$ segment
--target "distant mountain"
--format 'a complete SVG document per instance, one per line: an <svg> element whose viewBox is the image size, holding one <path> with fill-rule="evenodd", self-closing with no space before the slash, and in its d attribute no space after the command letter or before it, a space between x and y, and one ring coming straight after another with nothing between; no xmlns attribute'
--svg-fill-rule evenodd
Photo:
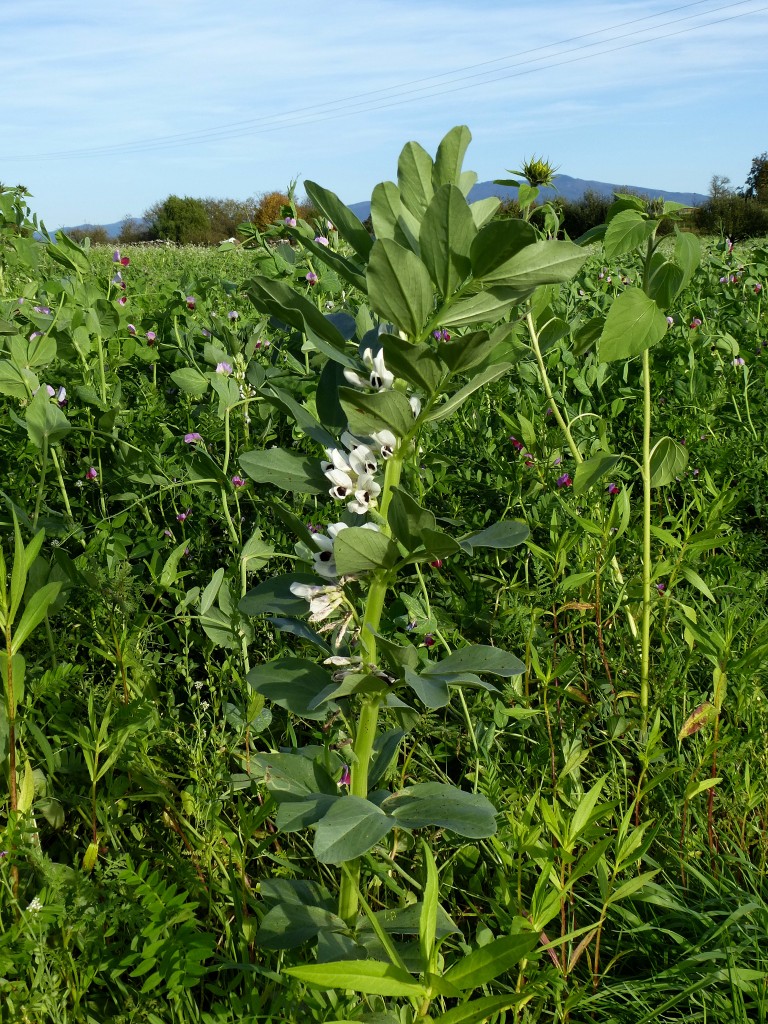
<svg viewBox="0 0 768 1024"><path fill-rule="evenodd" d="M73 230L86 232L91 231L95 228L103 228L106 232L110 239L115 239L119 236L124 220L112 223L100 225L89 223L72 226L64 227L56 230L62 230L67 233ZM135 218L141 223L143 223L140 218Z"/></svg>
<svg viewBox="0 0 768 1024"><path fill-rule="evenodd" d="M708 198L704 194L669 191L626 184L614 184L576 178L563 174L559 174L554 177L555 188L541 188L541 195L546 198L557 196L570 201L579 201L588 190L609 197L616 191L630 191L654 198L659 196L668 201L679 202L689 206L699 206ZM516 198L517 190L513 187L497 185L489 181L475 184L469 194L470 202L494 196L503 200ZM102 225L85 224L74 226L80 230L87 231L97 226L105 229L110 238L118 238L123 221ZM364 222L370 215L370 201L350 204L350 209ZM70 231L75 228L65 227L63 231Z"/></svg>
<svg viewBox="0 0 768 1024"><path fill-rule="evenodd" d="M701 194L676 192L625 184L620 185L591 180L581 179L562 174L554 176L555 188L540 188L541 196L548 199L556 196L572 201L579 201L588 190L611 198L615 191L628 191L648 196L652 198L661 197L667 201L679 202L689 206L699 206L706 200L708 196ZM494 196L504 200L516 198L517 191L514 187L497 185L489 181L475 184L469 194L470 201L475 201ZM351 204L350 208L363 222L370 214L370 202Z"/></svg>

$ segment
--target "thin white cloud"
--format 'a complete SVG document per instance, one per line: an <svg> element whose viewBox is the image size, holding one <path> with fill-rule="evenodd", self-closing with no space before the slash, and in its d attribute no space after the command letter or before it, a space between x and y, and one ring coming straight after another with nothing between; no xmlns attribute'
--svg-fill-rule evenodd
<svg viewBox="0 0 768 1024"><path fill-rule="evenodd" d="M0 177L25 179L58 220L116 218L110 184L119 181L124 204L136 211L170 191L241 195L281 186L296 172L322 180L352 201L366 197L374 181L393 175L399 147L412 136L432 148L452 123L467 122L476 137L467 162L496 177L526 153L546 147L558 162L578 167L582 176L609 179L606 167L624 167L628 179L639 159L638 174L655 187L684 187L686 173L699 191L714 170L739 178L746 153L764 147L756 128L759 99L755 91L768 49L768 17L758 14L693 32L695 25L763 6L756 0L739 6L715 0L620 29L611 26L671 10L675 1L596 4L550 0L536 5L479 0L475 3L341 0L322 10L310 1L214 4L201 0L138 0L121 12L90 0L81 0L73 10L51 0L28 0L0 6L0 32L15 43L1 57L3 80L14 84L0 107L5 152ZM714 144L694 159L686 131L704 123L726 124L733 141L727 165ZM208 133L189 148L156 147L102 157L87 150L188 132ZM68 151L82 148L83 159L17 160L17 155ZM676 138L657 129L675 117L681 122ZM667 36L641 46L616 48L652 35ZM663 29L660 23L696 14L701 17Z"/></svg>

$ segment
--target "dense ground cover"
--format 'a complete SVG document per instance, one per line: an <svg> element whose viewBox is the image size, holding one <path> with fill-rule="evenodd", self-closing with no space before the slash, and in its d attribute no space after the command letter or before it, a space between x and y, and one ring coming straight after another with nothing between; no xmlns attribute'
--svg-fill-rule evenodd
<svg viewBox="0 0 768 1024"><path fill-rule="evenodd" d="M455 129L433 159L412 143L403 150L396 181L373 192L375 239L323 188L307 183L320 222L282 221L265 236L219 250L84 247L34 242L20 196L0 195L0 429L2 504L0 753L6 782L0 868L0 1016L10 1021L124 1022L347 1021L764 1021L768 1015L766 692L768 322L764 312L768 246L692 238L679 210L619 196L606 229L578 245L559 237L552 210L533 211L533 186L521 176L521 219L494 221L494 200L468 206L469 177L459 171L469 134Z"/></svg>

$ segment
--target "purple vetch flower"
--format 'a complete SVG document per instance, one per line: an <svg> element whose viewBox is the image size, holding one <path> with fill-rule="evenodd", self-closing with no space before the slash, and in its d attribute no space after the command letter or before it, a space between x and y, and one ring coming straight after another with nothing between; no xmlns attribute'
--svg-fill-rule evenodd
<svg viewBox="0 0 768 1024"><path fill-rule="evenodd" d="M151 346L156 339L156 333L153 331L147 331L146 336L147 341Z"/></svg>
<svg viewBox="0 0 768 1024"><path fill-rule="evenodd" d="M516 451L521 452L524 447L523 443L518 440L513 436L509 436L509 440Z"/></svg>
<svg viewBox="0 0 768 1024"><path fill-rule="evenodd" d="M437 329L432 332L432 336L435 340L447 342L450 341L451 337L450 333L445 329Z"/></svg>
<svg viewBox="0 0 768 1024"><path fill-rule="evenodd" d="M285 216L284 221L285 225L291 227L296 227L297 221L295 217L289 216Z"/></svg>
<svg viewBox="0 0 768 1024"><path fill-rule="evenodd" d="M212 337L211 331L205 328L202 328L201 331L204 337L208 338Z"/></svg>
<svg viewBox="0 0 768 1024"><path fill-rule="evenodd" d="M67 402L67 394L65 386L60 386L55 394L56 399L60 407L66 406Z"/></svg>
<svg viewBox="0 0 768 1024"><path fill-rule="evenodd" d="M218 374L228 376L232 374L233 368L231 364L225 361L220 361L216 366L215 372Z"/></svg>
<svg viewBox="0 0 768 1024"><path fill-rule="evenodd" d="M115 263L119 263L121 259L119 250L115 250L113 253L112 261Z"/></svg>
<svg viewBox="0 0 768 1024"><path fill-rule="evenodd" d="M86 471L85 478L90 481L96 480L98 477L98 470L92 466Z"/></svg>
<svg viewBox="0 0 768 1024"><path fill-rule="evenodd" d="M184 523L191 513L191 509L187 509L185 512L181 512L176 515L177 522Z"/></svg>
<svg viewBox="0 0 768 1024"><path fill-rule="evenodd" d="M164 536L169 539L173 539L174 535L172 531L170 529L166 528L163 532Z"/></svg>
<svg viewBox="0 0 768 1024"><path fill-rule="evenodd" d="M666 319L667 324L671 326L672 325L674 324L674 317L670 316L667 316Z"/></svg>
<svg viewBox="0 0 768 1024"><path fill-rule="evenodd" d="M607 493L612 496L614 496L620 493L620 487L612 482L607 485Z"/></svg>
<svg viewBox="0 0 768 1024"><path fill-rule="evenodd" d="M187 295L185 300L188 310L195 310L196 306L196 301L193 295Z"/></svg>
<svg viewBox="0 0 768 1024"><path fill-rule="evenodd" d="M319 235L314 238L314 243L324 246L329 246L329 241L327 237Z"/></svg>
<svg viewBox="0 0 768 1024"><path fill-rule="evenodd" d="M232 485L236 488L241 488L246 485L246 480L240 476L236 474L231 479Z"/></svg>
<svg viewBox="0 0 768 1024"><path fill-rule="evenodd" d="M656 588L659 593L664 593L666 589L666 584L662 582L656 584Z"/></svg>
<svg viewBox="0 0 768 1024"><path fill-rule="evenodd" d="M759 294L762 290L762 284L758 282L754 286L754 290L755 294Z"/></svg>
<svg viewBox="0 0 768 1024"><path fill-rule="evenodd" d="M559 478L558 476L556 483L558 488L568 487L572 485L572 479L568 473L563 473Z"/></svg>
<svg viewBox="0 0 768 1024"><path fill-rule="evenodd" d="M725 283L728 281L728 277L726 276L721 276L719 279L719 283Z"/></svg>
<svg viewBox="0 0 768 1024"><path fill-rule="evenodd" d="M33 307L34 312L43 315L52 315L52 309L47 306L40 305Z"/></svg>
<svg viewBox="0 0 768 1024"><path fill-rule="evenodd" d="M119 297L118 302L121 305L125 305L127 302L127 298L126 296L123 296Z"/></svg>
<svg viewBox="0 0 768 1024"><path fill-rule="evenodd" d="M231 321L236 321L239 317L239 313L235 310L229 311L228 318Z"/></svg>
<svg viewBox="0 0 768 1024"><path fill-rule="evenodd" d="M423 640L423 645L428 648L430 648L435 645L435 640L432 634L426 633Z"/></svg>
<svg viewBox="0 0 768 1024"><path fill-rule="evenodd" d="M186 444L193 444L198 442L202 440L200 433L196 432L191 432L186 434L185 434L183 439Z"/></svg>
<svg viewBox="0 0 768 1024"><path fill-rule="evenodd" d="M317 283L319 279L317 274L310 270L305 276L306 281L313 287Z"/></svg>
<svg viewBox="0 0 768 1024"><path fill-rule="evenodd" d="M39 331L33 331L30 335L28 340L31 342L38 338L43 336L43 332Z"/></svg>
<svg viewBox="0 0 768 1024"><path fill-rule="evenodd" d="M732 360L732 365L735 367L740 367L745 365L745 361L743 357L737 357Z"/></svg>
<svg viewBox="0 0 768 1024"><path fill-rule="evenodd" d="M557 456L553 461L553 466L559 466L562 462L562 456Z"/></svg>
<svg viewBox="0 0 768 1024"><path fill-rule="evenodd" d="M351 783L351 774L349 766L345 764L343 765L341 775L337 785L340 786L349 786Z"/></svg>
<svg viewBox="0 0 768 1024"><path fill-rule="evenodd" d="M133 336L136 335L136 328L134 324L130 323L128 324L127 325L127 330L129 334Z"/></svg>
<svg viewBox="0 0 768 1024"><path fill-rule="evenodd" d="M702 320L699 318L693 318L689 326L692 330L697 328L702 325Z"/></svg>
<svg viewBox="0 0 768 1024"><path fill-rule="evenodd" d="M122 286L123 282L122 274L119 270L111 279L111 283L117 285Z"/></svg>

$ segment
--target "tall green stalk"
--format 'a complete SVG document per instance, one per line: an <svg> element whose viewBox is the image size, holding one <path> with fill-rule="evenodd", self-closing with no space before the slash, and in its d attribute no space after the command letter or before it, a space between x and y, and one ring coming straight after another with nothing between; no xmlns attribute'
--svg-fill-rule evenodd
<svg viewBox="0 0 768 1024"><path fill-rule="evenodd" d="M574 460L577 465L583 464L584 460L573 437L570 426L562 415L555 397L540 347L538 335L531 310L529 306L526 318L532 348L536 358L539 376L553 416L565 438L569 449ZM617 583L621 588L624 584L624 578L617 557L613 554L610 565ZM637 638L637 625L630 609L625 607L629 627L633 638Z"/></svg>
<svg viewBox="0 0 768 1024"><path fill-rule="evenodd" d="M642 457L643 507L643 545L642 568L643 602L642 606L640 700L643 733L647 729L649 693L650 635L651 601L651 467L650 462L651 402L650 362L649 349L642 352L643 394L643 434Z"/></svg>
<svg viewBox="0 0 768 1024"><path fill-rule="evenodd" d="M379 710L382 702L380 696L371 696L363 699L359 712L353 744L353 763L351 767L350 795L367 799L369 773L377 732ZM368 591L361 627L360 640L361 654L366 671L378 667L376 638L390 581L389 574L380 569L374 576ZM350 926L354 925L358 916L361 861L359 857L347 864L341 879L339 902L339 916ZM401 453L395 453L387 463L379 512L384 522L381 529L387 535L391 534L385 520L394 488L398 485L402 474L403 460Z"/></svg>

